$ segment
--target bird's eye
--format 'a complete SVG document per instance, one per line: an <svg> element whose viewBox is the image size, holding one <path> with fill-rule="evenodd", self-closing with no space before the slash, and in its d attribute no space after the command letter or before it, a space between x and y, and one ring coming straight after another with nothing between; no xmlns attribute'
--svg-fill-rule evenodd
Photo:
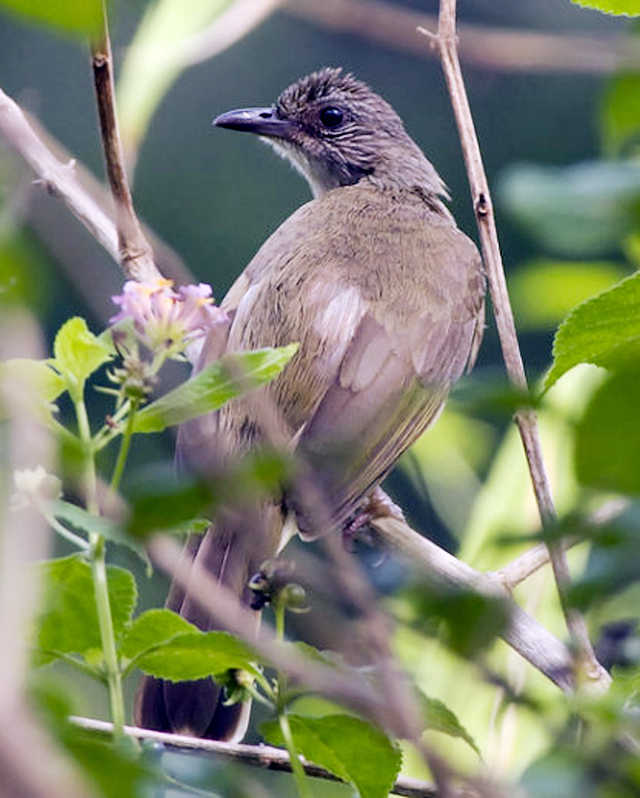
<svg viewBox="0 0 640 798"><path fill-rule="evenodd" d="M339 108L333 107L325 107L320 113L320 119L323 125L328 128L335 128L342 122L344 117L343 113Z"/></svg>

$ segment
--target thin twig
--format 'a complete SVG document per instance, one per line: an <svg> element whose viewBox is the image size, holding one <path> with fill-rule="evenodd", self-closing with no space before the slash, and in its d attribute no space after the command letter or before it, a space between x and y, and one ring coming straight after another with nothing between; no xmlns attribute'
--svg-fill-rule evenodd
<svg viewBox="0 0 640 798"><path fill-rule="evenodd" d="M92 62L97 105L108 178L115 205L120 261L121 266L126 275L138 281L147 281L161 276L155 264L151 247L143 233L135 212L124 166L124 153L119 134L115 98L111 47L105 10L103 17L103 28L92 45Z"/></svg>
<svg viewBox="0 0 640 798"><path fill-rule="evenodd" d="M268 770L291 772L291 765L287 751L263 744L255 745L232 743L152 731L132 726L125 726L125 733L131 737L141 741L150 741L184 751L204 752L223 755L246 764ZM414 798L436 798L437 793L432 783L406 778L398 778L392 790L392 794ZM79 727L106 736L111 736L114 726L108 722L82 717L72 717L70 720ZM342 781L329 771L300 757L305 771L310 777L337 782Z"/></svg>
<svg viewBox="0 0 640 798"><path fill-rule="evenodd" d="M527 383L507 289L490 193L460 66L457 49L456 22L456 0L441 0L437 36L423 31L438 48L458 128L465 160L499 336L506 368L510 381L519 391L527 391ZM587 677L597 682L602 679L602 669L595 657L583 617L566 602L567 589L570 583L570 574L566 557L561 545L549 544L549 553L563 611L576 654L576 664L584 669ZM515 414L523 443L542 523L546 525L554 522L556 514L540 444L535 413L526 407Z"/></svg>
<svg viewBox="0 0 640 798"><path fill-rule="evenodd" d="M539 543L529 549L506 565L494 571L488 572L490 576L498 581L510 591L542 567L549 563L549 549L545 544ZM628 509L630 502L625 498L616 498L606 502L596 510L587 516L584 523L588 527L596 527L608 524ZM584 541L584 537L569 537L562 540L562 547L567 550Z"/></svg>
<svg viewBox="0 0 640 798"><path fill-rule="evenodd" d="M640 65L640 54L633 36L625 35L600 35L572 32L535 31L462 23L458 26L460 41L459 50L462 61L480 69L508 72L606 74L623 69L637 69ZM377 0L289 0L284 9L293 15L334 31L349 33L397 50L424 58L429 55L414 34L416 27L437 28L437 16Z"/></svg>

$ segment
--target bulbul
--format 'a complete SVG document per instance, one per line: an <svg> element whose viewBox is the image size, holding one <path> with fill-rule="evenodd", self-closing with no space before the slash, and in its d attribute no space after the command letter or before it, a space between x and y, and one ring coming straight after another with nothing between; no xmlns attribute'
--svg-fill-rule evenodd
<svg viewBox="0 0 640 798"><path fill-rule="evenodd" d="M205 341L200 362L202 366L227 352L299 343L299 350L276 380L262 391L277 414L279 431L312 476L322 502L320 516L338 531L351 521L402 454L439 415L451 386L475 361L483 330L485 281L479 252L458 227L443 201L447 196L445 185L388 103L362 82L336 68L326 68L301 79L282 92L273 106L229 111L213 121L218 127L255 133L291 162L307 180L315 198L293 213L262 246L221 303L231 320L228 330ZM247 600L246 581L279 548L284 517L293 518L302 533L315 536L313 504L295 483L252 514L231 507L220 510L210 531L188 545L197 562ZM224 706L222 691L212 680L171 684L145 677L138 696L137 721L148 728L222 739L239 739L246 729L247 711L242 705ZM258 404L236 399L202 421L185 427L180 433L178 459L197 468L206 467L208 458L239 456L260 445L263 435ZM189 591L173 586L167 605L205 630L216 627L206 611L190 599Z"/></svg>

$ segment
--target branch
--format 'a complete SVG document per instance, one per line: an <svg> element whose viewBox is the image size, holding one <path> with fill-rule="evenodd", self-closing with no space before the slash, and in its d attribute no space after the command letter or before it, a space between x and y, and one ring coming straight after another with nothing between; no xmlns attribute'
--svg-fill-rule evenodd
<svg viewBox="0 0 640 798"><path fill-rule="evenodd" d="M11 147L17 151L38 175L39 181L49 193L60 198L71 212L87 229L115 260L119 261L118 240L115 225L103 210L89 195L82 186L76 174L74 159L65 163L61 161L45 146L32 127L20 107L0 89L0 131Z"/></svg>
<svg viewBox="0 0 640 798"><path fill-rule="evenodd" d="M509 625L501 634L503 640L567 694L574 689L573 661L570 649L542 626L515 603L503 581L496 575L479 572L413 530L397 518L387 516L374 519L372 524L386 546L402 555L413 563L420 563L429 577L438 584L473 591L486 598L499 598L505 601L509 610ZM609 676L602 667L598 674L598 683L609 685Z"/></svg>
<svg viewBox="0 0 640 798"><path fill-rule="evenodd" d="M490 193L458 57L456 29L456 0L441 0L437 35L422 30L430 39L439 52L458 128L465 160L499 337L508 377L517 390L526 392L528 388L507 288ZM603 670L596 660L583 617L566 602L566 594L570 581L570 574L564 550L557 543L549 546L549 553L563 611L576 654L576 664L585 669L587 677L597 683L603 679ZM523 443L542 523L547 526L555 521L556 513L540 445L535 414L528 407L518 411L515 417Z"/></svg>
<svg viewBox="0 0 640 798"><path fill-rule="evenodd" d="M494 71L547 73L564 72L587 74L607 74L623 69L639 69L640 56L634 36L611 36L528 31L511 28L494 28L465 23L459 25L460 55L463 61L476 67ZM285 7L287 12L334 31L347 32L386 46L424 58L428 54L413 33L420 26L436 29L438 17L377 0L290 0Z"/></svg>
<svg viewBox="0 0 640 798"><path fill-rule="evenodd" d="M143 233L135 212L124 166L124 153L119 134L115 101L111 48L105 10L103 16L103 28L97 40L92 43L92 61L97 104L108 179L115 205L119 255L121 267L127 276L133 279L144 282L161 276L155 264L151 248Z"/></svg>
<svg viewBox="0 0 640 798"><path fill-rule="evenodd" d="M183 751L203 752L223 755L248 765L268 770L291 772L290 758L287 751L263 744L255 745L223 742L181 735L157 732L136 727L126 726L124 730L127 735L138 740L148 740ZM392 790L392 794L414 798L436 798L437 792L433 784L409 778L398 778ZM107 736L111 736L114 726L108 722L81 717L72 717L71 721L81 728ZM300 757L305 773L312 777L342 783L333 773Z"/></svg>

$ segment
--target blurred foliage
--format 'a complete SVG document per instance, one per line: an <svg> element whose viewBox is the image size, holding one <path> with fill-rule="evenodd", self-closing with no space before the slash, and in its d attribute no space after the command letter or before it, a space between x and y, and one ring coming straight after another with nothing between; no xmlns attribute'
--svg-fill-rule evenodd
<svg viewBox="0 0 640 798"><path fill-rule="evenodd" d="M25 17L37 23L54 27L69 34L80 35L86 35L97 30L101 23L103 14L102 9L102 0L0 0L0 7Z"/></svg>
<svg viewBox="0 0 640 798"><path fill-rule="evenodd" d="M539 258L520 265L511 278L509 288L518 327L522 330L553 328L579 303L610 287L625 276L623 268L615 262L587 261L558 261Z"/></svg>
<svg viewBox="0 0 640 798"><path fill-rule="evenodd" d="M637 0L572 0L578 5L599 10L606 13L618 14L628 16L640 16L640 2Z"/></svg>
<svg viewBox="0 0 640 798"><path fill-rule="evenodd" d="M548 251L566 257L595 257L608 254L616 250L625 236L637 228L640 217L640 163L633 161L596 161L561 167L526 164L514 165L504 172L500 185L500 197L524 228Z"/></svg>
<svg viewBox="0 0 640 798"><path fill-rule="evenodd" d="M613 156L620 154L627 150L637 149L640 144L640 75L636 73L625 73L614 77L610 82L604 94L601 110L601 135L606 152Z"/></svg>
<svg viewBox="0 0 640 798"><path fill-rule="evenodd" d="M622 73L604 81L599 106L593 104L595 81L566 77L502 77L471 72L469 83L492 179L500 172L499 199L510 262L521 261L509 279L516 315L529 345L551 366L543 394L532 400L539 414L543 448L564 533L584 540L569 556L575 579L568 599L583 610L607 663L619 663L609 695L592 701L559 699L557 689L494 639L508 621L503 606L466 593L435 590L417 579L387 602L396 616L395 649L423 692L426 738L456 769L477 774L479 752L490 774L518 783L530 798L589 796L624 798L640 793L637 753L640 656L638 648L640 489L638 275L623 278L640 264L640 86L638 73ZM120 64L118 89L123 131L130 156L138 152L138 203L163 234L179 246L196 269L206 264L222 287L303 192L283 169L246 143L209 139L208 122L215 111L246 102L265 103L301 72L328 63L344 63L389 96L419 140L425 128L454 196L465 196L458 148L445 120L450 114L438 82L406 55L393 55L345 34L321 34L281 13L224 57L187 73L193 41L231 4L225 0L162 0L117 7L113 25ZM505 425L523 399L488 367L497 346L488 339L479 375L458 389L439 422L402 461L408 498L448 532L460 558L483 570L497 570L538 540L539 522L518 435ZM154 757L111 746L70 724L56 675L63 662L104 680L90 565L78 554L42 565L45 601L35 632L37 661L59 663L37 673L55 686L33 692L58 739L107 796L172 795L189 794L189 788L163 782ZM271 490L287 471L283 460L265 451L243 463L222 483L177 482L165 469L147 466L122 486L131 511L122 528L65 503L54 504L54 517L77 533L99 529L119 559L128 532L141 535L160 526L183 532L195 515L201 532L218 497ZM241 667L262 678L253 654L222 633L202 634L166 610L144 610L129 572L111 564L108 584L121 666L174 679ZM374 726L318 703L291 718L301 750L368 796L385 795L400 765L399 746ZM60 56L41 33L35 40L9 26L0 43L7 59L27 72L7 72L8 89L43 86L34 107L86 157L97 162L89 89L77 77L81 67L79 47L56 70L46 68ZM0 212L0 305L24 303L49 318L75 302L53 276L39 245L22 229L23 190L3 160ZM48 404L64 389L61 380L83 381L109 354L90 334L80 365L61 337L56 355L61 371L3 363L2 379L27 378ZM510 26L543 21L551 27L612 23L555 2L512 2L506 17L497 4L475 3L471 15ZM72 34L90 31L99 19L100 4L1 0L0 7ZM544 569L516 588L516 600L559 637L566 635L553 580ZM174 769L194 787L257 796L262 785L246 786L215 771L204 785L196 759L175 754ZM182 420L186 400L199 413L201 394L193 382L147 412L147 429ZM594 523L590 511L619 496L627 501L625 513L605 524ZM584 4L617 14L640 14L637 0L596 0ZM408 746L402 745L403 772L427 775ZM299 650L337 668L332 658L308 646ZM262 728L273 742L282 742L275 722L267 721ZM321 785L318 795L344 794L344 786ZM603 151L600 160L590 122L596 119ZM551 354L545 334L561 321ZM219 372L209 376L229 396ZM87 118L86 139L74 138ZM470 211L455 209L471 227ZM23 39L35 56L24 60ZM507 114L505 95L515 104ZM286 794L285 782L273 794Z"/></svg>

